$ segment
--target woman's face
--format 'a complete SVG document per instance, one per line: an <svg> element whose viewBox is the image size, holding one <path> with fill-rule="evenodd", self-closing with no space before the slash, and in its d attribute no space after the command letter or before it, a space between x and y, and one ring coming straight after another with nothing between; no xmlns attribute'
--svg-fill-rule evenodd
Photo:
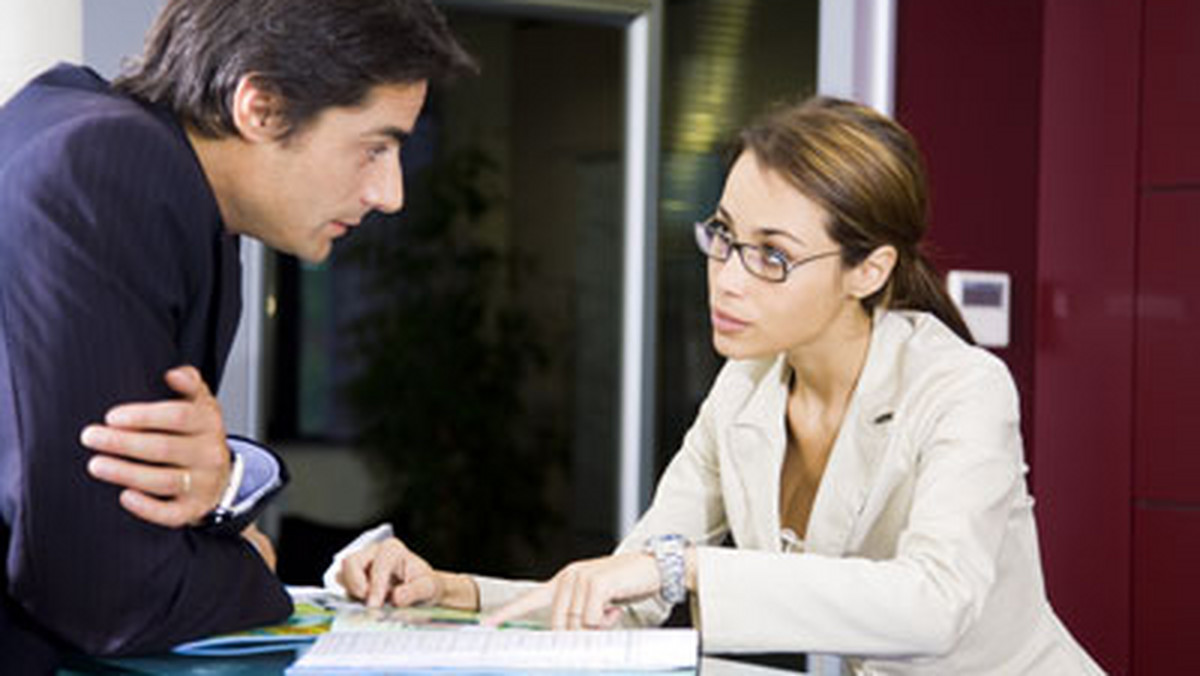
<svg viewBox="0 0 1200 676"><path fill-rule="evenodd" d="M829 329L851 312L863 312L858 300L847 292L847 272L837 255L816 258L790 270L784 282L774 283L750 274L735 251L725 262L709 258L708 267L710 311L715 349L725 357L739 359L762 357L815 345L831 335ZM840 250L827 233L828 214L775 172L764 167L752 152L743 152L730 171L715 218L736 242L764 248L765 255L785 257L790 264L812 256Z"/></svg>

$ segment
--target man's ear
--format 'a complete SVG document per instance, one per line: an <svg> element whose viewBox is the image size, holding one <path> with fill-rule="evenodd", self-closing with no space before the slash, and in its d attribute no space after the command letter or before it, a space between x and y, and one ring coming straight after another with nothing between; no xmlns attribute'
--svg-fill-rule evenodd
<svg viewBox="0 0 1200 676"><path fill-rule="evenodd" d="M268 88L264 88L253 73L241 76L233 97L232 114L234 125L241 137L251 143L275 141L286 133L286 124L283 114L283 101L279 94Z"/></svg>
<svg viewBox="0 0 1200 676"><path fill-rule="evenodd" d="M875 249L855 267L848 271L848 277L846 287L849 294L858 299L866 298L875 293L887 283L896 264L898 256L896 249L890 245L883 245Z"/></svg>

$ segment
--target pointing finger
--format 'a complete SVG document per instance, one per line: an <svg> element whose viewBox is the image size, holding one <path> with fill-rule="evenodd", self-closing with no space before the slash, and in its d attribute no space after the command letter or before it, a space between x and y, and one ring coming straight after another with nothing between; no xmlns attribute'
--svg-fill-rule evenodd
<svg viewBox="0 0 1200 676"><path fill-rule="evenodd" d="M401 571L402 562L400 549L393 547L383 546L377 551L374 560L370 563L369 584L369 590L366 601L367 607L381 607L387 597L392 581Z"/></svg>

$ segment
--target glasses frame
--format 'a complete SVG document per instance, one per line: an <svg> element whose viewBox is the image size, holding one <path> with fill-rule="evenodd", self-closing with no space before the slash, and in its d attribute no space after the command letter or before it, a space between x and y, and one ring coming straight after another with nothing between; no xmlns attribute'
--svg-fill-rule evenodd
<svg viewBox="0 0 1200 676"><path fill-rule="evenodd" d="M735 240L727 230L720 231L713 225L718 219L714 217L694 223L695 244L707 258L724 263L736 252L743 267L748 273L757 278L772 283L785 283L791 272L797 268L814 261L842 254L841 250L827 251L806 256L795 261L789 261L781 270L778 277L768 275L756 270L747 262L745 251L749 250L756 253L759 259L764 262L768 259L764 247ZM711 242L721 239L728 247L724 256L716 255L710 246L707 251L703 243L706 239Z"/></svg>

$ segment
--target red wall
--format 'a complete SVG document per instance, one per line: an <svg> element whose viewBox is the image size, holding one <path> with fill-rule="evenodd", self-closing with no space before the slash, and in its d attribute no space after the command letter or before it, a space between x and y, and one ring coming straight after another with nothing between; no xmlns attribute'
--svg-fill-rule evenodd
<svg viewBox="0 0 1200 676"><path fill-rule="evenodd" d="M930 254L943 271L956 268L1008 271L1013 281L1010 347L996 351L1007 363L1021 392L1025 439L1029 442L1035 393L1033 388L1035 260L1038 172L1037 158L1041 27L1040 0L1006 0L1002 2L963 2L959 0L904 0L899 2L896 103L896 116L914 134L924 154L930 179L931 207Z"/></svg>
<svg viewBox="0 0 1200 676"><path fill-rule="evenodd" d="M1129 673L1132 623L1132 470L1135 253L1141 27L1140 2L1128 0L904 0L898 3L897 116L916 134L926 154L934 193L931 235L943 266L1008 271L1013 279L1012 345L997 352L1010 365L1022 395L1025 433L1048 592L1062 620L1110 673Z"/></svg>
<svg viewBox="0 0 1200 676"><path fill-rule="evenodd" d="M1048 586L1053 603L1076 634L1110 673L1129 673L1130 658L1132 547L1132 440L1135 261L1136 242L1141 2L1126 0L1058 0L1044 3L1043 70L1038 231L1038 323L1035 374L1038 404L1035 410L1035 442L1039 451L1033 465L1040 504L1038 514Z"/></svg>
<svg viewBox="0 0 1200 676"><path fill-rule="evenodd" d="M1200 283L1200 3L1195 0L905 0L899 1L897 115L915 133L927 153L934 193L931 234L943 266L1004 270L1014 277L1013 345L999 352L1013 370L1024 399L1023 412L1048 593L1068 627L1110 673L1200 673L1200 458L1200 436L1193 431L1200 416Z"/></svg>
<svg viewBox="0 0 1200 676"><path fill-rule="evenodd" d="M1200 341L1200 4L1194 0L1145 0L1141 81L1140 218L1137 227L1134 441L1133 666L1137 674L1200 673L1200 587L1195 580L1200 571L1200 442L1193 428L1200 417L1200 362L1195 355Z"/></svg>

